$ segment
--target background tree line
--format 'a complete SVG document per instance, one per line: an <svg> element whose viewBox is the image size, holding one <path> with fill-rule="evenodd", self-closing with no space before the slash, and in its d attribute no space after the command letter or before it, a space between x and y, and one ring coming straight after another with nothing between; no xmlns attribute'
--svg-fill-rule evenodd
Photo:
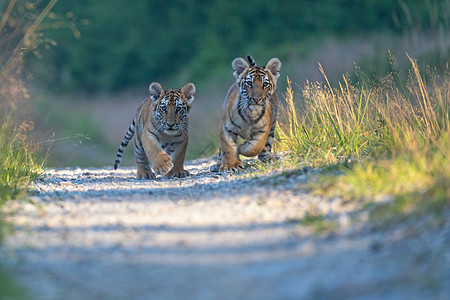
<svg viewBox="0 0 450 300"><path fill-rule="evenodd" d="M45 83L55 91L115 91L131 86L179 74L177 80L200 80L229 65L235 56L243 56L250 52L257 58L276 55L283 59L292 55L292 45L300 45L305 48L310 40L325 35L345 36L372 32L393 31L398 33L416 28L422 30L449 28L450 5L448 0L357 0L270 0L224 1L172 0L168 1L150 0L135 0L131 1L117 0L79 0L75 1L60 1L54 10L55 15L62 15L71 20L72 25L49 31L46 35L59 44L55 47L50 47L41 58L30 62L40 83Z"/></svg>

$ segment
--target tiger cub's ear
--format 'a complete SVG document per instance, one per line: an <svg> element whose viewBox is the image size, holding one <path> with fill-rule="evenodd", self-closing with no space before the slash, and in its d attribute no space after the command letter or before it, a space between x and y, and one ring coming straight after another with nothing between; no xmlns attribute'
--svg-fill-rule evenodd
<svg viewBox="0 0 450 300"><path fill-rule="evenodd" d="M242 58L239 57L239 58L234 59L232 63L232 67L234 71L233 75L237 78L243 73L245 69L249 67L248 63Z"/></svg>
<svg viewBox="0 0 450 300"><path fill-rule="evenodd" d="M155 102L158 100L163 93L164 91L161 85L157 82L153 82L149 87L150 94L150 98Z"/></svg>
<svg viewBox="0 0 450 300"><path fill-rule="evenodd" d="M190 106L192 103L194 99L194 94L196 90L195 85L192 83L187 83L182 87L181 92L183 93L187 100L187 104Z"/></svg>
<svg viewBox="0 0 450 300"><path fill-rule="evenodd" d="M275 78L276 81L280 75L279 76L279 71L281 67L281 63L279 59L277 58L274 58L270 59L265 68L269 70Z"/></svg>

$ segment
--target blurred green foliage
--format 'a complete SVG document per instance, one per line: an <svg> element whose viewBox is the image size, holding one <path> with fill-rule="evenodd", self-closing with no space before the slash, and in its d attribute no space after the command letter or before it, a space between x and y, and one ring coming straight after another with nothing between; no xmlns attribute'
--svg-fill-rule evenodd
<svg viewBox="0 0 450 300"><path fill-rule="evenodd" d="M410 29L427 30L437 30L449 27L450 1L446 0L294 0L248 0L244 2L236 0L223 1L173 0L166 1L148 0L120 0L72 1L61 1L55 8L56 14L63 15L72 20L76 26L69 26L49 32L49 37L58 42L58 46L45 53L44 57L33 64L38 77L52 87L66 90L115 91L129 86L169 77L174 74L185 74L177 80L202 80L216 71L228 66L235 56L246 56L250 52L264 60L276 55L283 59L291 54L293 45L304 43L316 36L329 35L347 36L377 31L403 32Z"/></svg>

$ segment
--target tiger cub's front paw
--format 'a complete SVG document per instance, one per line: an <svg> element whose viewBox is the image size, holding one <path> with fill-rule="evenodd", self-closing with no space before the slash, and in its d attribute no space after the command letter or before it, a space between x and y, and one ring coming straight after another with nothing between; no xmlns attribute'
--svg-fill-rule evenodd
<svg viewBox="0 0 450 300"><path fill-rule="evenodd" d="M169 155L163 151L161 151L158 155L156 161L152 163L153 169L157 175L168 173L173 167L172 159L171 159L170 155Z"/></svg>
<svg viewBox="0 0 450 300"><path fill-rule="evenodd" d="M237 172L244 169L244 165L243 165L242 161L238 160L237 161L230 163L222 162L222 163L219 169L220 172L226 171L230 171Z"/></svg>
<svg viewBox="0 0 450 300"><path fill-rule="evenodd" d="M190 175L189 171L183 169L181 170L176 170L172 169L164 176L167 178L182 178L187 176Z"/></svg>

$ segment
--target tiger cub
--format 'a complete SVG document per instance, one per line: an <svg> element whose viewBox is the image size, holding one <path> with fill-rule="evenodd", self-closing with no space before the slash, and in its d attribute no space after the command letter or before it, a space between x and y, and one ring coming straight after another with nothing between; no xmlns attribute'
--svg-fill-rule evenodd
<svg viewBox="0 0 450 300"><path fill-rule="evenodd" d="M118 150L114 167L115 170L119 167L124 150L134 134L135 155L137 167L137 179L156 179L155 174L165 174L166 177L176 177L180 178L189 175L188 171L184 169L184 162L188 141L188 114L194 99L195 87L194 83L188 83L183 86L181 90L177 89L170 89L164 90L159 83L153 82L149 87L150 97L143 101L139 107L136 115Z"/></svg>
<svg viewBox="0 0 450 300"><path fill-rule="evenodd" d="M232 66L236 80L228 91L225 99L222 118L221 119L219 128L221 149L217 165L212 166L210 170L214 172L219 171L237 171L244 168L243 164L239 157L239 154L249 157L258 155L258 158L263 161L267 161L274 157L271 151L276 123L276 118L278 102L277 89L277 81L281 64L278 58L271 58L265 66L257 66L252 57L248 56L249 64L242 58L237 58L232 62ZM246 141L239 146L236 144L239 136Z"/></svg>

